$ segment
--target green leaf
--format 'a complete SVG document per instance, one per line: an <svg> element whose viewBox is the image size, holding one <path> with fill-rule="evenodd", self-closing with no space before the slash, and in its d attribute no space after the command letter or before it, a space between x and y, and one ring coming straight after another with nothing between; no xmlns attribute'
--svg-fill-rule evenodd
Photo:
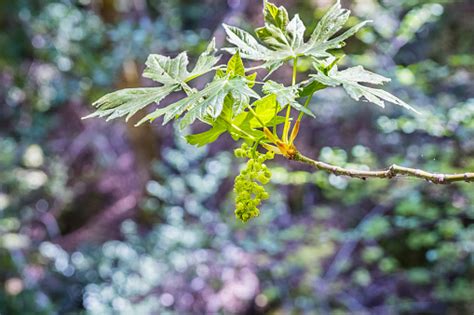
<svg viewBox="0 0 474 315"><path fill-rule="evenodd" d="M252 115L248 112L242 112L242 113L236 116L232 121L233 124L237 126L242 130L256 138L260 138L264 135L263 132L255 128L261 127L260 123L259 125L253 123L253 115ZM234 134L233 138L236 139L240 138L240 136L234 132ZM232 131L232 128L229 128L229 131ZM237 135L238 137L235 136Z"/></svg>
<svg viewBox="0 0 474 315"><path fill-rule="evenodd" d="M184 52L173 58L156 54L150 54L146 62L146 68L143 74L144 77L149 78L159 83L163 84L163 86L154 88L141 88L120 90L106 95L99 99L93 104L99 110L84 118L97 117L104 117L108 116L109 119L125 116L127 120L141 109L152 103L157 103L172 92L177 91L188 81L203 74L212 70L220 57L215 56L215 40L213 39L205 51L199 58L192 72L188 73L187 66L189 62L186 52Z"/></svg>
<svg viewBox="0 0 474 315"><path fill-rule="evenodd" d="M354 26L337 37L332 38L332 36L339 32L343 27L347 21L350 15L350 11L346 9L341 8L340 0L337 0L336 4L332 6L319 22L316 27L307 43L300 46L297 50L298 53L316 58L326 58L332 56L326 51L333 49L337 49L344 46L344 40L352 36L363 27L372 21L364 21Z"/></svg>
<svg viewBox="0 0 474 315"><path fill-rule="evenodd" d="M204 52L199 57L194 68L191 72L188 72L187 67L189 63L187 53L183 52L174 58L169 57L156 54L150 54L146 62L146 67L144 71L143 76L165 85L179 84L181 85L212 70L214 66L219 60L221 56L216 56L215 40L214 37Z"/></svg>
<svg viewBox="0 0 474 315"><path fill-rule="evenodd" d="M299 92L297 86L290 86L286 87L282 84L269 80L263 85L262 91L266 94L275 94L278 102L282 107L286 106L288 104L297 110L302 112L315 118L315 115L311 111L303 106L295 100L299 97Z"/></svg>
<svg viewBox="0 0 474 315"><path fill-rule="evenodd" d="M275 116L281 109L276 100L276 94L270 94L260 99L255 101L252 106L259 119L266 125L273 121L273 119ZM250 122L252 127L261 127L261 125L257 118L253 117Z"/></svg>
<svg viewBox="0 0 474 315"><path fill-rule="evenodd" d="M271 48L276 50L283 51L291 50L291 46L286 34L286 31L282 31L281 29L274 26L275 25L270 25L266 24L264 27L256 29L256 33L257 37Z"/></svg>
<svg viewBox="0 0 474 315"><path fill-rule="evenodd" d="M318 81L314 80L312 81L310 81L310 83L304 86L300 87L300 90L299 95L301 98L306 97L308 97L312 95L319 90L326 88L326 85L325 85Z"/></svg>
<svg viewBox="0 0 474 315"><path fill-rule="evenodd" d="M231 77L238 76L245 76L245 68L239 52L236 52L230 59L227 65L227 69L226 73Z"/></svg>
<svg viewBox="0 0 474 315"><path fill-rule="evenodd" d="M331 54L327 52L329 50L342 48L345 45L344 41L348 38L352 36L368 23L371 23L371 21L364 21L351 28L342 34L330 40L323 42L314 41L310 41L297 50L297 53L302 55L311 56L315 58L327 58L331 56Z"/></svg>
<svg viewBox="0 0 474 315"><path fill-rule="evenodd" d="M263 12L265 25L263 27L256 29L256 33L257 37L265 43L271 48L278 50L290 50L291 48L290 42L287 37L287 31L286 29L289 21L288 14L285 8L281 6L277 7L273 4L265 0L264 3L264 8Z"/></svg>
<svg viewBox="0 0 474 315"><path fill-rule="evenodd" d="M108 94L100 98L100 99L93 103L93 106L98 107L97 111L83 118L100 117L108 117L107 120L114 119L119 117L126 116L126 121L141 109L152 103L159 103L164 98L172 92L178 89L178 85L167 85L167 86L148 88L132 88L119 90Z"/></svg>
<svg viewBox="0 0 474 315"><path fill-rule="evenodd" d="M251 89L255 84L255 82L257 75L257 73L255 72L251 74L246 76L247 81L248 79L248 84Z"/></svg>
<svg viewBox="0 0 474 315"><path fill-rule="evenodd" d="M246 79L244 80L231 80L229 86L230 92L234 101L233 108L233 114L236 115L243 111L246 106L250 103L250 98L260 99L260 97L257 93L250 88L248 83Z"/></svg>
<svg viewBox="0 0 474 315"><path fill-rule="evenodd" d="M186 82L190 81L195 78L200 76L214 69L214 67L220 59L222 55L216 56L215 54L217 51L215 44L215 38L213 38L206 49L199 57L194 68L188 76L185 81Z"/></svg>
<svg viewBox="0 0 474 315"><path fill-rule="evenodd" d="M285 30L289 20L287 11L283 6L277 7L273 4L265 0L264 3L264 11L263 9L265 23L272 25L282 30Z"/></svg>
<svg viewBox="0 0 474 315"><path fill-rule="evenodd" d="M363 98L367 101L375 104L381 107L385 106L384 101L387 101L418 113L418 111L400 99L389 93L381 89L379 89L362 85L359 83L367 83L376 85L380 85L391 80L390 79L366 70L361 66L352 67L339 72L336 65L326 74L318 69L319 74L309 75L315 80L327 86L331 86L333 87L341 85L352 98L356 100Z"/></svg>
<svg viewBox="0 0 474 315"><path fill-rule="evenodd" d="M249 111L242 112L234 117L232 109L234 100L229 95L225 98L224 107L220 116L215 121L206 121L207 123L212 124L212 128L205 132L198 134L185 136L189 143L200 146L215 141L223 132L228 131L235 140L245 137L242 133L232 126L235 126L256 138L259 138L263 136L263 131L256 129L261 127L261 125ZM259 113L259 117L264 121L266 126L273 124L273 118L276 124L284 123L285 117L275 116L276 97L272 95L263 98L261 102L258 100L252 104L257 112Z"/></svg>
<svg viewBox="0 0 474 315"><path fill-rule="evenodd" d="M298 14L296 14L292 20L290 22L287 27L288 36L290 40L291 47L300 47L303 45L304 41L304 34L306 29Z"/></svg>
<svg viewBox="0 0 474 315"><path fill-rule="evenodd" d="M291 59L288 53L288 49L281 50L277 51L271 50L257 42L255 38L247 32L236 27L230 26L223 24L224 27L227 34L227 40L236 47L224 48L222 49L234 55L238 50L242 58L259 61L266 61L263 65L269 72L268 75L279 68L285 61Z"/></svg>
<svg viewBox="0 0 474 315"><path fill-rule="evenodd" d="M142 119L138 124L140 124L148 120L152 121L159 117L164 115L163 125L167 123L172 119L181 116L184 112L188 111L192 113L192 117L196 118L200 117L203 118L210 111L217 117L222 108L219 104L219 100L223 103L224 98L227 94L225 87L228 81L229 80L225 77L213 81L207 85L204 89L182 99L181 100L166 107L158 109Z"/></svg>
<svg viewBox="0 0 474 315"><path fill-rule="evenodd" d="M342 9L341 6L340 1L338 0L326 13L318 23L311 36L310 40L316 42L322 42L326 41L340 30L344 26L348 19L350 15L350 11L346 9Z"/></svg>
<svg viewBox="0 0 474 315"><path fill-rule="evenodd" d="M226 126L222 124L217 123L212 126L212 128L204 132L196 134L188 135L185 137L188 143L196 146L200 147L213 142L217 140L221 134L225 132L227 130Z"/></svg>
<svg viewBox="0 0 474 315"><path fill-rule="evenodd" d="M298 97L298 92L296 87L291 86L285 87L284 85L268 79L265 83L262 88L263 93L270 95L272 94L276 96L278 103L282 106L292 103L296 102L296 98Z"/></svg>
<svg viewBox="0 0 474 315"><path fill-rule="evenodd" d="M247 32L236 27L223 24L225 30L227 35L227 40L232 44L236 46L236 48L230 48L224 49L232 53L239 51L241 55L241 57L252 60L270 60L272 53L272 51L257 42L255 38Z"/></svg>
<svg viewBox="0 0 474 315"><path fill-rule="evenodd" d="M264 61L264 66L272 73L285 62L291 59L304 56L320 59L325 59L333 56L327 51L343 47L345 40L354 34L370 21L365 21L358 24L334 38L333 36L340 32L350 15L350 10L342 9L339 0L335 4L319 22L312 34L307 42L304 41L304 35L306 28L298 15L295 15L288 23L288 15L286 11L283 7L279 8L265 0L264 13L265 25L256 30L256 35L265 45L260 44L252 35L236 27L224 25L225 30L227 34L227 40L236 47L224 49L232 53L240 51L243 58L253 60Z"/></svg>
<svg viewBox="0 0 474 315"><path fill-rule="evenodd" d="M147 59L146 63L146 67L143 74L143 77L151 79L159 83L166 85L181 84L189 75L187 68L186 68L189 62L186 52L183 52L174 58L169 57L156 54L151 54Z"/></svg>
<svg viewBox="0 0 474 315"><path fill-rule="evenodd" d="M164 108L159 109L143 118L138 124L148 121L152 121L160 116L164 116L163 124L167 123L172 119L184 115L180 123L181 128L192 123L197 119L205 120L208 115L211 119L215 119L222 113L225 97L230 93L240 103L246 103L248 104L250 97L259 98L258 94L248 87L246 79L242 77L237 77L229 79L227 76L222 78L218 78L211 82L202 90L194 93L184 98L179 101Z"/></svg>
<svg viewBox="0 0 474 315"><path fill-rule="evenodd" d="M217 69L215 73L215 77L214 79L222 78L226 76L225 70L224 72L222 69Z"/></svg>

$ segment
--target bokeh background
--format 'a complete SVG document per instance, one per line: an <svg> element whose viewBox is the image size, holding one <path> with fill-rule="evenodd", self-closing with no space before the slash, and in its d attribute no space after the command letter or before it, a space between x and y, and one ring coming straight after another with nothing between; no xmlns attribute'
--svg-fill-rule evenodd
<svg viewBox="0 0 474 315"><path fill-rule="evenodd" d="M261 23L261 1L251 0L18 0L0 2L0 315L31 314L474 314L474 185L465 183L439 186L412 179L358 181L332 176L277 158L272 165L271 197L262 209L260 217L244 225L233 216L232 182L240 164L230 152L235 144L226 136L206 148L193 148L174 132L173 126L156 123L137 128L118 120L109 124L100 119L80 120L92 111L91 102L116 88L151 85L140 77L148 53L175 54L185 49L195 58L213 35L221 48L225 43L221 22L252 28ZM366 103L355 103L341 89L327 89L317 94L311 106L318 118L306 119L296 146L307 155L341 165L364 164L376 169L394 163L440 172L474 171L474 2L470 0L358 0L341 2L353 10L352 25L365 18L375 21L347 43L344 64L358 64L392 78L388 90L425 112L417 117L392 105L383 110ZM283 2L292 14L298 12L311 29L333 1L323 0L288 0ZM276 79L285 79L289 68L276 74ZM299 71L306 71L309 65L301 64Z"/></svg>

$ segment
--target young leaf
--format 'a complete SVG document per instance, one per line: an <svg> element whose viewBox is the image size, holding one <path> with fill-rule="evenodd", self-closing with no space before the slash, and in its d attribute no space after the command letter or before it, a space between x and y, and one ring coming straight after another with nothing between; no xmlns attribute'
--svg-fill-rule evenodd
<svg viewBox="0 0 474 315"><path fill-rule="evenodd" d="M252 119L250 122L252 127L262 127L260 121L266 125L271 122L272 122L275 115L279 112L281 108L278 104L276 100L276 94L270 94L260 99L255 101L252 105L256 114L257 114L258 119L254 117Z"/></svg>
<svg viewBox="0 0 474 315"><path fill-rule="evenodd" d="M326 85L325 85L320 82L313 80L308 84L304 86L300 87L299 94L299 95L301 98L306 97L308 97L312 95L319 90L326 88Z"/></svg>
<svg viewBox="0 0 474 315"><path fill-rule="evenodd" d="M257 29L256 28L256 33L257 37L272 48L285 50L286 49L290 49L291 47L286 35L286 29L289 21L288 14L285 8L281 6L278 8L273 4L265 0L263 14L264 12L264 18L265 26Z"/></svg>
<svg viewBox="0 0 474 315"><path fill-rule="evenodd" d="M167 86L148 88L132 88L119 90L105 95L95 102L94 101L93 106L97 107L97 111L83 118L100 117L108 117L107 120L118 118L126 115L126 121L141 109L152 103L159 103L164 98L172 92L178 89L178 85L167 85Z"/></svg>
<svg viewBox="0 0 474 315"><path fill-rule="evenodd" d="M225 125L216 122L212 127L212 128L204 132L196 134L193 134L185 136L186 139L188 143L196 146L200 147L213 142L217 140L221 134L225 132L227 129Z"/></svg>
<svg viewBox="0 0 474 315"><path fill-rule="evenodd" d="M232 123L240 129L256 138L261 138L264 134L265 133L255 128L258 128L262 126L259 124L255 124L253 121L253 115L252 115L248 112L242 112L242 113L235 117L232 121ZM240 135L234 132L234 137L232 138L237 139L241 137ZM229 128L229 131L233 132L232 128Z"/></svg>
<svg viewBox="0 0 474 315"><path fill-rule="evenodd" d="M286 31L279 28L273 25L264 24L266 26L256 29L256 33L257 37L271 48L276 50L285 51L291 49L290 41L288 40L286 35Z"/></svg>
<svg viewBox="0 0 474 315"><path fill-rule="evenodd" d="M312 117L316 117L311 111L300 104L296 100L299 96L299 92L297 86L290 86L286 87L282 84L269 80L263 85L262 91L266 94L275 94L278 102L282 107L286 106L288 104L297 110L303 112Z"/></svg>
<svg viewBox="0 0 474 315"><path fill-rule="evenodd" d="M282 30L285 30L287 23L288 25L288 20L289 20L287 11L283 6L277 7L273 4L265 0L264 3L264 11L263 9L264 16L264 20L266 24L272 25Z"/></svg>
<svg viewBox="0 0 474 315"><path fill-rule="evenodd" d="M248 79L248 84L251 89L255 84L255 82L257 75L257 73L255 72L251 74L246 76L247 81Z"/></svg>
<svg viewBox="0 0 474 315"><path fill-rule="evenodd" d="M226 73L231 77L238 76L245 76L245 68L239 52L236 52L230 59L227 65L227 69Z"/></svg>
<svg viewBox="0 0 474 315"><path fill-rule="evenodd" d="M373 103L381 107L385 106L384 101L387 101L418 113L418 111L400 99L389 93L383 90L362 85L359 83L367 83L376 85L380 85L391 80L390 79L366 70L361 66L352 67L342 71L338 71L337 67L335 66L326 74L318 69L319 73L311 76L315 80L327 86L331 86L333 87L341 85L352 98L359 101L363 96L366 101Z"/></svg>
<svg viewBox="0 0 474 315"><path fill-rule="evenodd" d="M262 132L254 128L261 127L260 123L258 126L252 123L252 119L253 115L248 112L242 112L236 115L233 111L233 98L228 96L225 100L224 104L224 108L221 115L214 122L226 126L227 130L233 138L237 140L245 136L235 129L231 124L238 127L241 130L245 131L246 133L258 138L262 136Z"/></svg>

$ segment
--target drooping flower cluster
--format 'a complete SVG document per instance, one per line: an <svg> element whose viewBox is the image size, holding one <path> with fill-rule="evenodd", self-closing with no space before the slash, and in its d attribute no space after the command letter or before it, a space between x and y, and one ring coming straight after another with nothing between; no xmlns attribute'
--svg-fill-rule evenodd
<svg viewBox="0 0 474 315"><path fill-rule="evenodd" d="M258 208L262 200L268 199L269 195L266 191L263 186L269 182L271 177L271 173L267 166L263 163L267 160L274 158L274 153L269 151L265 155L256 150L252 150L245 142L242 146L234 151L235 156L241 158L249 158L245 168L241 170L240 174L235 178L234 189L236 196L235 202L236 206L235 214L237 218L244 222L246 222L254 217L258 216L260 212Z"/></svg>

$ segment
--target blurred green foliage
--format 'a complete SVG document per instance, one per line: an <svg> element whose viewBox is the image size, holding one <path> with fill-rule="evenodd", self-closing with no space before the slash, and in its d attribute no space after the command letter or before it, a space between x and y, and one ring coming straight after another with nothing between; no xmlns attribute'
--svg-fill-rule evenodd
<svg viewBox="0 0 474 315"><path fill-rule="evenodd" d="M302 169L296 165L272 166L273 194L258 220L244 226L232 219L231 179L238 171L237 161L227 153L215 154L215 148L197 149L169 136L162 145L134 214L120 225L120 235L111 235L66 251L60 245L65 237L91 222L118 198L130 195L130 188L121 188L120 193L103 191L110 181L129 181L121 167L133 152L122 124L105 127L99 121L83 124L79 118L89 111L88 103L119 83L126 60L143 60L150 51L171 54L186 48L191 53L204 49L200 39L207 40L226 14L252 14L261 8L249 1L208 2L176 1L136 1L147 5L139 8L118 0L114 17L102 11L96 1L40 0L0 2L0 42L0 243L0 314L130 314L236 313L305 314L472 314L474 307L474 198L472 184L437 186L410 179L357 181ZM317 114L297 146L308 155L343 166L378 168L392 163L444 172L461 172L474 169L474 137L473 38L467 35L473 26L471 1L356 1L351 5L356 17L374 19L374 27L365 29L356 40L349 42L346 48L356 56L344 60L349 67L354 62L393 78L392 87L399 96L424 112L414 117L395 109L380 111L352 101L334 88L314 99L311 110ZM298 1L290 10L303 12L305 22L321 16L325 8L314 6L325 1ZM161 129L155 132L170 135L171 130ZM234 9L246 3L247 11ZM215 147L227 145L224 138Z"/></svg>

